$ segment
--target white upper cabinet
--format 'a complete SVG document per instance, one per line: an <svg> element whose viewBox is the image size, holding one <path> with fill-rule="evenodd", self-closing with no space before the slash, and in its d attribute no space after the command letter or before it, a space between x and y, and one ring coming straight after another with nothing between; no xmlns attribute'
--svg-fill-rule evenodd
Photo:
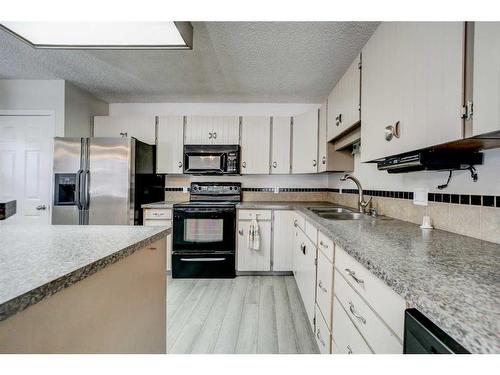
<svg viewBox="0 0 500 375"><path fill-rule="evenodd" d="M473 86L473 134L474 136L500 130L500 22L474 22L474 29Z"/></svg>
<svg viewBox="0 0 500 375"><path fill-rule="evenodd" d="M360 88L361 82L360 57L359 54L339 81L330 94L328 98L328 132L327 136L328 140L332 140L353 126L359 123L360 119Z"/></svg>
<svg viewBox="0 0 500 375"><path fill-rule="evenodd" d="M155 123L156 119L155 116L94 116L94 137L133 137L143 142L153 145L155 144Z"/></svg>
<svg viewBox="0 0 500 375"><path fill-rule="evenodd" d="M296 174L305 173L316 173L318 170L318 140L319 110L316 109L293 117L293 133L292 137L293 141L292 150L292 173Z"/></svg>
<svg viewBox="0 0 500 375"><path fill-rule="evenodd" d="M175 174L179 174L183 173L183 139L184 117L180 116L160 116L159 119L157 131L158 131L157 138L157 173Z"/></svg>
<svg viewBox="0 0 500 375"><path fill-rule="evenodd" d="M328 107L326 102L321 105L319 113L319 119L318 142L318 172L323 172L327 171L327 113Z"/></svg>
<svg viewBox="0 0 500 375"><path fill-rule="evenodd" d="M271 174L290 174L290 158L291 136L291 117L273 117L272 122L272 143L271 147L272 151L271 162Z"/></svg>
<svg viewBox="0 0 500 375"><path fill-rule="evenodd" d="M271 119L267 116L246 116L242 118L241 131L241 174L269 174L270 143Z"/></svg>
<svg viewBox="0 0 500 375"><path fill-rule="evenodd" d="M239 144L239 116L188 116L186 120L184 144Z"/></svg>
<svg viewBox="0 0 500 375"><path fill-rule="evenodd" d="M463 87L463 70L464 24L460 22L382 22L365 46L362 52L361 129L361 139L362 143L361 156L362 161L369 161L463 138L461 114Z"/></svg>

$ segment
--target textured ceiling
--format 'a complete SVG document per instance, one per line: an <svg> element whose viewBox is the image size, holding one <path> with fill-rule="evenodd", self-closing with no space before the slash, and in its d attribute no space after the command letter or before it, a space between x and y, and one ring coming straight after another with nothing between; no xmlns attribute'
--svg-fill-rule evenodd
<svg viewBox="0 0 500 375"><path fill-rule="evenodd" d="M377 22L194 22L194 48L190 51L82 51L36 50L0 29L0 78L23 79L66 79L108 102L290 102L316 103L324 99L376 28Z"/></svg>

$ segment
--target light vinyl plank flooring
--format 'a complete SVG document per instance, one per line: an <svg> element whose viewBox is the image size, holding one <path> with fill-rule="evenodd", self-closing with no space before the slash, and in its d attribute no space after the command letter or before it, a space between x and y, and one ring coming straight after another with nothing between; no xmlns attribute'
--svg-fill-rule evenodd
<svg viewBox="0 0 500 375"><path fill-rule="evenodd" d="M216 353L223 354L242 353L277 354L319 353L293 276L239 276L234 279L168 279L167 310L167 352L173 354L187 354L192 353L203 354Z"/></svg>

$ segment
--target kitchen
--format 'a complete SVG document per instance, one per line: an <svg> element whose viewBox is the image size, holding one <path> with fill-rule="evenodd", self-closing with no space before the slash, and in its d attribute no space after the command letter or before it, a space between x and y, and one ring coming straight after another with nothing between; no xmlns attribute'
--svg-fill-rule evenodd
<svg viewBox="0 0 500 375"><path fill-rule="evenodd" d="M0 208L0 353L329 354L334 359L340 354L499 353L500 259L500 22L164 22L179 32L185 46L166 51L143 46L147 51L50 49L28 38L28 23L0 22L0 47L6 63L0 62L0 153L1 157Z"/></svg>

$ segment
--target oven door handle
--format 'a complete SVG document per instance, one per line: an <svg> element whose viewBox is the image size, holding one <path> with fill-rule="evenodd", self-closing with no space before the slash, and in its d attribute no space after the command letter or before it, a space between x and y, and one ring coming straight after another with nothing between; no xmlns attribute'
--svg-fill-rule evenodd
<svg viewBox="0 0 500 375"><path fill-rule="evenodd" d="M227 259L224 257L220 258L181 258L180 260L184 262L215 262L224 261Z"/></svg>

